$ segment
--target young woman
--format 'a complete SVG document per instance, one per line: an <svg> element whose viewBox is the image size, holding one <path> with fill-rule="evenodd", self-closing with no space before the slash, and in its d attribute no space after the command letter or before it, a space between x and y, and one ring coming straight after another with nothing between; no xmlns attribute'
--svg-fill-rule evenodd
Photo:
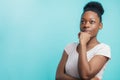
<svg viewBox="0 0 120 80"><path fill-rule="evenodd" d="M85 5L83 13L81 17L80 28L80 32L78 33L79 43L72 43L66 46L64 50L63 55L59 64L58 67L56 74L56 80L102 80L102 76L105 68L106 66L106 64L111 57L110 52L110 48L107 44L101 43L96 39L99 30L102 29L102 16L104 12L104 10L102 6L99 2L94 2L92 1Z"/></svg>

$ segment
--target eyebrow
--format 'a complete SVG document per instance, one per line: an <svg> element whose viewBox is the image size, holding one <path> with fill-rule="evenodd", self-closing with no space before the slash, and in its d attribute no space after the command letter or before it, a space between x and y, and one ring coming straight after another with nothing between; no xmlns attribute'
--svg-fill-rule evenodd
<svg viewBox="0 0 120 80"><path fill-rule="evenodd" d="M90 18L90 20L97 20L94 18ZM81 18L81 19L86 20L85 18Z"/></svg>

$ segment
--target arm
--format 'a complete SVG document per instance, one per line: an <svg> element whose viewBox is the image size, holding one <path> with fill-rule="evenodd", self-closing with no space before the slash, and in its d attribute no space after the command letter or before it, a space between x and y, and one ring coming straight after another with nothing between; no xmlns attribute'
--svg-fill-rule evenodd
<svg viewBox="0 0 120 80"><path fill-rule="evenodd" d="M78 79L66 74L65 71L65 66L68 56L66 52L64 51L60 62L57 69L56 76L56 80L80 80Z"/></svg>
<svg viewBox="0 0 120 80"><path fill-rule="evenodd" d="M79 52L79 58L78 63L79 75L80 75L82 80L91 80L89 79L96 80L98 79L92 79L96 74L100 71L106 62L107 62L108 58L103 56L98 55L94 56L88 63L87 56L87 52L86 54L87 50L87 43L90 39L90 35L87 33L81 33L80 38L80 43L81 43L79 47L78 46Z"/></svg>

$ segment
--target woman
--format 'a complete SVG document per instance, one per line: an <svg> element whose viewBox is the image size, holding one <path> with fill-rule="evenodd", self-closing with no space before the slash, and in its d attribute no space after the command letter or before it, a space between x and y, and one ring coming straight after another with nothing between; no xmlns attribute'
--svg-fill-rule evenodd
<svg viewBox="0 0 120 80"><path fill-rule="evenodd" d="M73 43L66 46L64 51L56 73L56 80L102 80L102 75L106 66L106 64L111 57L110 54L110 49L108 45L103 43L101 43L96 39L99 30L102 29L102 16L104 12L104 10L102 6L99 2L94 2L92 1L85 5L83 13L81 17L80 28L80 32L78 33L79 43Z"/></svg>

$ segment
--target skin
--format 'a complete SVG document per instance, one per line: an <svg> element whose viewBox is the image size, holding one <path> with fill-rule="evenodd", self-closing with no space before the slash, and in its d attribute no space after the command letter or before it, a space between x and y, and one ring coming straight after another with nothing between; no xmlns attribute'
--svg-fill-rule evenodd
<svg viewBox="0 0 120 80"><path fill-rule="evenodd" d="M82 79L75 78L71 76L66 74L65 71L65 66L68 56L66 52L64 50L62 58L58 66L56 74L56 80L101 80L95 76L102 68L108 60L108 58L104 56L98 55L94 56L88 63L87 56L87 51L91 49L97 45L99 44L99 42L96 37L99 30L100 29L102 28L102 23L101 23L99 18L97 14L98 13L96 13L92 11L87 11L82 15L81 20L80 27L81 33L80 31L78 35L79 41L79 45L77 46L77 50L79 55L78 62L78 70L80 71L78 71L81 78Z"/></svg>

